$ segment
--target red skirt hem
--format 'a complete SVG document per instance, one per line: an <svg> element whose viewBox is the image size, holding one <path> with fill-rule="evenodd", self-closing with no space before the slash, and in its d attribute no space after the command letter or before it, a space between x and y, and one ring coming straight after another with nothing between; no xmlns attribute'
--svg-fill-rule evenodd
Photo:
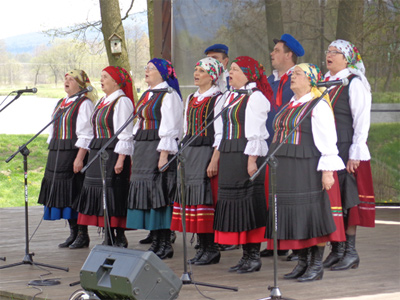
<svg viewBox="0 0 400 300"><path fill-rule="evenodd" d="M219 244L230 245L236 245L252 243L261 243L267 241L265 235L266 227L262 227L253 230L240 232L227 232L215 231L215 242Z"/></svg>
<svg viewBox="0 0 400 300"><path fill-rule="evenodd" d="M91 226L104 227L104 216L87 215L79 213L78 217L78 221L77 221L79 225L86 225ZM110 227L113 228L121 228L126 229L126 217L117 217L114 216L110 217Z"/></svg>

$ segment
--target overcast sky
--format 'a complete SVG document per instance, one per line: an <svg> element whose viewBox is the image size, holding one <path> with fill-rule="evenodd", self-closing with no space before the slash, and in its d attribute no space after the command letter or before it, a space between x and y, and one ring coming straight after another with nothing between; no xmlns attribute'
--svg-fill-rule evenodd
<svg viewBox="0 0 400 300"><path fill-rule="evenodd" d="M0 19L0 39L22 34L41 31L50 29L63 27L84 22L87 20L96 20L100 19L99 0L13 0L9 1L1 0ZM146 0L135 0L131 13L140 12L146 10ZM131 0L119 0L123 14L131 3Z"/></svg>

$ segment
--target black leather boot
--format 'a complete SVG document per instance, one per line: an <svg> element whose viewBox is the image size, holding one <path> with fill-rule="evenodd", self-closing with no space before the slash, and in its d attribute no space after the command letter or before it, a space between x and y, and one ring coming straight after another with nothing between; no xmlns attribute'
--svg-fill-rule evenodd
<svg viewBox="0 0 400 300"><path fill-rule="evenodd" d="M323 263L324 268L329 268L338 262L339 262L342 257L343 257L345 248L345 243L343 242L331 242L331 251L330 253Z"/></svg>
<svg viewBox="0 0 400 300"><path fill-rule="evenodd" d="M78 225L78 233L77 237L73 243L68 247L71 249L75 249L87 247L89 246L90 240L88 233L88 226L86 225Z"/></svg>
<svg viewBox="0 0 400 300"><path fill-rule="evenodd" d="M314 246L312 247L311 248L311 257L307 269L303 275L296 279L300 282L306 282L310 281L319 280L323 278L323 276L324 270L322 260L325 246Z"/></svg>
<svg viewBox="0 0 400 300"><path fill-rule="evenodd" d="M116 246L119 247L127 248L128 244L128 242L126 237L124 233L125 231L125 229L120 228L116 228Z"/></svg>
<svg viewBox="0 0 400 300"><path fill-rule="evenodd" d="M200 258L200 259L195 262L195 265L206 265L219 263L221 256L220 252L217 245L214 241L214 234L212 233L206 233L205 236L206 245L205 246L205 251L201 257Z"/></svg>
<svg viewBox="0 0 400 300"><path fill-rule="evenodd" d="M78 234L78 229L77 220L75 219L68 219L68 221L70 229L70 235L66 240L66 241L58 245L58 247L63 248L68 248L75 240Z"/></svg>
<svg viewBox="0 0 400 300"><path fill-rule="evenodd" d="M248 244L242 244L243 254L241 258L236 265L229 268L228 272L237 272L242 266L249 258Z"/></svg>
<svg viewBox="0 0 400 300"><path fill-rule="evenodd" d="M307 269L308 264L307 261L307 257L309 252L309 248L303 248L305 249L298 250L297 253L298 259L298 263L292 271L293 272L284 275L284 279L295 279L303 275Z"/></svg>
<svg viewBox="0 0 400 300"><path fill-rule="evenodd" d="M249 257L244 263L237 271L237 273L241 273L239 274L246 273L255 272L260 270L262 264L260 256L260 251L261 243L250 243L252 244L248 244L248 247Z"/></svg>
<svg viewBox="0 0 400 300"><path fill-rule="evenodd" d="M350 235L346 234L346 238L344 255L343 256L338 263L332 266L331 270L335 271L340 270L347 270L351 268L356 269L359 265L360 259L357 252L355 248L355 242L356 236L354 235Z"/></svg>
<svg viewBox="0 0 400 300"><path fill-rule="evenodd" d="M155 253L157 252L160 246L161 230L155 230L151 231L152 238L152 242L150 248L149 247L148 251L151 251Z"/></svg>
<svg viewBox="0 0 400 300"><path fill-rule="evenodd" d="M175 241L177 237L175 231L171 231L171 242L172 244L176 242Z"/></svg>
<svg viewBox="0 0 400 300"><path fill-rule="evenodd" d="M171 244L171 230L169 229L164 229L159 231L161 231L161 237L160 246L156 254L160 259L171 258L173 257L174 251Z"/></svg>
<svg viewBox="0 0 400 300"><path fill-rule="evenodd" d="M152 232L154 231L150 231L146 238L143 239L138 242L141 244L151 244L152 242Z"/></svg>
<svg viewBox="0 0 400 300"><path fill-rule="evenodd" d="M197 234L197 242L196 247L198 244L198 246L197 248L195 247L197 250L195 256L191 259L187 260L189 264L193 264L199 260L205 251L206 249L206 234L202 233L198 233L200 234Z"/></svg>
<svg viewBox="0 0 400 300"><path fill-rule="evenodd" d="M115 246L116 242L115 232L115 228L109 228L107 234L107 240L104 240L102 243L102 245ZM103 230L102 228L104 236L104 227Z"/></svg>

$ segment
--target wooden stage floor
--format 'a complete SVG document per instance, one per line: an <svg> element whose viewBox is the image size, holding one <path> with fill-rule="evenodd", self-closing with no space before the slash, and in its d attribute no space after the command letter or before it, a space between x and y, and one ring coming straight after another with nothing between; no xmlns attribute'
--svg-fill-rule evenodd
<svg viewBox="0 0 400 300"><path fill-rule="evenodd" d="M359 269L337 272L325 271L323 280L309 283L301 283L281 279L284 274L290 272L297 262L286 262L281 256L278 262L278 286L284 298L313 300L330 299L385 299L389 300L400 299L400 208L377 208L376 228L359 228L357 236L357 249L361 258ZM103 242L95 227L89 229L91 240L89 248L75 250L60 249L56 246L67 237L69 231L64 221L43 221L30 242L30 251L35 253L33 258L34 262L60 266L69 268L69 272L26 264L0 270L0 299L67 300L73 292L79 289L80 285L72 286L68 284L78 281L80 269L94 246ZM204 295L211 299L225 300L240 299L259 299L271 296L267 286L273 285L273 258L262 258L263 265L260 272L245 274L227 273L228 268L236 263L241 256L241 250L222 252L221 263L208 266L192 266L193 280L212 284L239 287L239 292L190 284L182 286L178 299L190 300L205 299ZM0 257L6 257L6 261L0 261L0 267L8 264L22 262L25 252L25 235L24 208L0 208ZM183 273L183 246L182 235L178 232L178 237L174 245L175 253L174 258L162 261L180 278ZM148 245L141 245L137 242L148 234L145 230L127 232L130 249L147 250ZM29 207L29 233L32 234L40 222L42 215L42 207ZM27 284L31 281L42 279L58 279L61 283L55 286L31 287ZM188 244L188 256L192 257L196 251ZM325 251L325 258L328 254L328 246ZM187 235L188 242L191 234Z"/></svg>

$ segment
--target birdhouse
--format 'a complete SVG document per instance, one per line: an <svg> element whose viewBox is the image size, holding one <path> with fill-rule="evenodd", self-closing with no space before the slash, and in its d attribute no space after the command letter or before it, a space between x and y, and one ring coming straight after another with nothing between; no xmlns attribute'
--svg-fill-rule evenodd
<svg viewBox="0 0 400 300"><path fill-rule="evenodd" d="M111 53L114 55L120 55L122 51L122 41L121 37L114 33L109 39L110 44L111 48Z"/></svg>

